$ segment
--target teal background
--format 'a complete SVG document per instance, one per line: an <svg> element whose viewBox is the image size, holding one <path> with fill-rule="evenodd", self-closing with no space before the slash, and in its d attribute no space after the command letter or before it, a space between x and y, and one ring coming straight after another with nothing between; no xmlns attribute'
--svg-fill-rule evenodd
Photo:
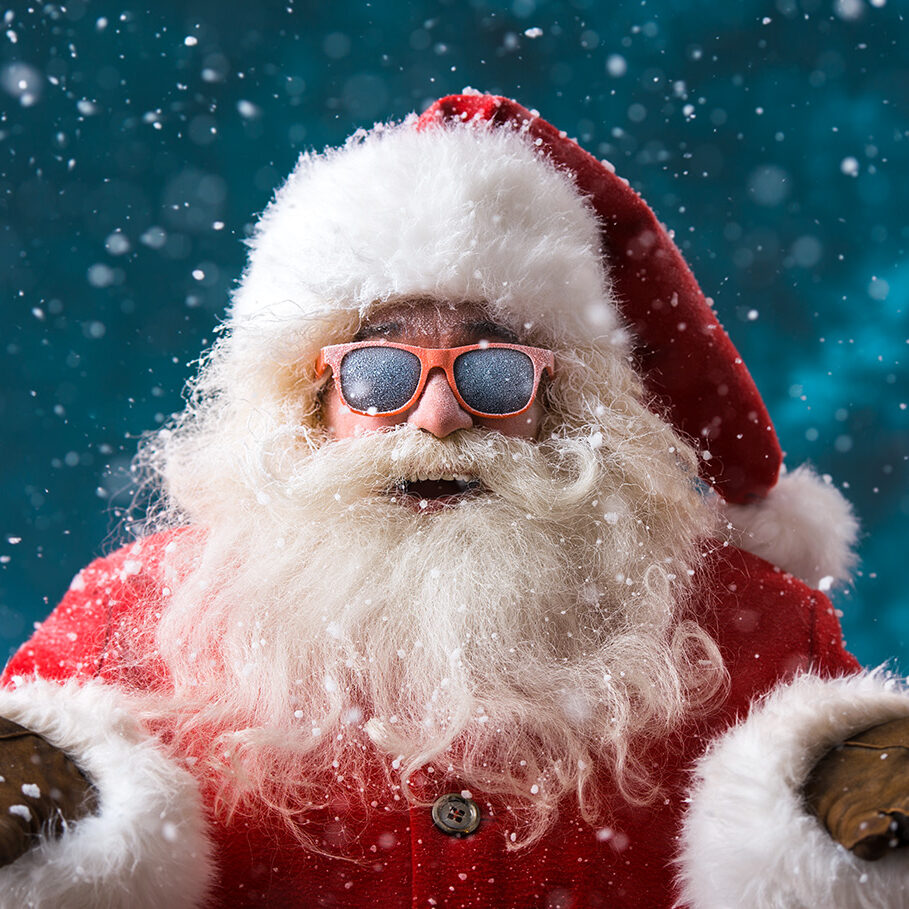
<svg viewBox="0 0 909 909"><path fill-rule="evenodd" d="M0 658L13 650L60 597L75 570L116 543L118 512L129 500L128 464L139 434L181 407L180 390L211 335L243 263L243 236L301 150L339 143L357 127L404 115L466 85L515 97L616 165L669 225L760 385L792 465L808 459L846 489L863 520L862 565L853 589L837 595L850 648L869 665L896 656L909 669L909 605L904 580L908 510L907 245L909 238L909 60L903 5L893 0L778 0L774 2L543 2L306 3L158 2L141 5L72 0L64 5L19 3L7 8L0 43L0 191L2 201L0 348Z"/></svg>

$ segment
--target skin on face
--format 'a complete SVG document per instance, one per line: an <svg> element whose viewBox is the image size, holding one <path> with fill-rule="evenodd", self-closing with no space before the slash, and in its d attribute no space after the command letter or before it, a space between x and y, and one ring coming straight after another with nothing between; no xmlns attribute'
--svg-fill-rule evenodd
<svg viewBox="0 0 909 909"><path fill-rule="evenodd" d="M454 395L442 370L435 367L429 374L424 389L411 408L395 416L371 416L354 413L342 402L333 380L326 386L322 400L322 420L335 439L343 439L408 423L439 438L443 438L459 430L480 427L498 431L508 436L533 439L537 436L543 414L539 393L529 409L519 415L501 418L476 417L463 409ZM362 326L354 340L380 339L427 348L448 348L478 343L483 340L518 343L514 333L505 327L491 322L479 306L465 302L453 308L430 301L412 301L393 305L376 314Z"/></svg>

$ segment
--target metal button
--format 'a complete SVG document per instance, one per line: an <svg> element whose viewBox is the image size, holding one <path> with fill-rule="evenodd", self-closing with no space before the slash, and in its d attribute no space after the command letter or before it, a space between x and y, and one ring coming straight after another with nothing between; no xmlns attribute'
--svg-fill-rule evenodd
<svg viewBox="0 0 909 909"><path fill-rule="evenodd" d="M455 793L449 793L438 798L432 806L432 820L436 827L444 834L454 836L458 835L465 836L473 833L478 829L480 822L480 811L478 805L471 799Z"/></svg>

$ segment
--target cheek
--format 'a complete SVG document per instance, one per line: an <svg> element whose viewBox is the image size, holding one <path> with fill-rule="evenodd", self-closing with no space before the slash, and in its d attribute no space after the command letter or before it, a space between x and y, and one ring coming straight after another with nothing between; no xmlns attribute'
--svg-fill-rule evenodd
<svg viewBox="0 0 909 909"><path fill-rule="evenodd" d="M333 381L326 389L322 396L321 420L323 424L335 439L341 439L359 436L366 432L375 431L393 426L402 421L400 417L383 418L366 416L354 413L341 401Z"/></svg>
<svg viewBox="0 0 909 909"><path fill-rule="evenodd" d="M535 400L528 410L517 416L494 420L483 420L478 422L486 428L495 430L509 437L532 439L536 439L539 431L543 412L539 400Z"/></svg>

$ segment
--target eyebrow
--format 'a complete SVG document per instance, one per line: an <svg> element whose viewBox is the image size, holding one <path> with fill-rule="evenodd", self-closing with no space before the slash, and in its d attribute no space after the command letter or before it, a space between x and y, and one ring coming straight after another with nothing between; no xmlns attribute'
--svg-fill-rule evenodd
<svg viewBox="0 0 909 909"><path fill-rule="evenodd" d="M489 320L479 320L467 323L464 327L464 332L483 338L489 338L509 343L518 343L519 339L516 333L507 327ZM400 336L403 331L402 323L392 320L383 322L369 323L361 326L354 336L353 341L367 340L379 337Z"/></svg>
<svg viewBox="0 0 909 909"><path fill-rule="evenodd" d="M506 342L517 343L519 339L515 332L508 328L500 324L487 320L483 320L470 323L465 327L469 330L483 337L487 335Z"/></svg>
<svg viewBox="0 0 909 909"><path fill-rule="evenodd" d="M371 323L361 326L354 336L353 341L365 340L376 337L398 334L402 331L401 323L392 321L385 322Z"/></svg>

